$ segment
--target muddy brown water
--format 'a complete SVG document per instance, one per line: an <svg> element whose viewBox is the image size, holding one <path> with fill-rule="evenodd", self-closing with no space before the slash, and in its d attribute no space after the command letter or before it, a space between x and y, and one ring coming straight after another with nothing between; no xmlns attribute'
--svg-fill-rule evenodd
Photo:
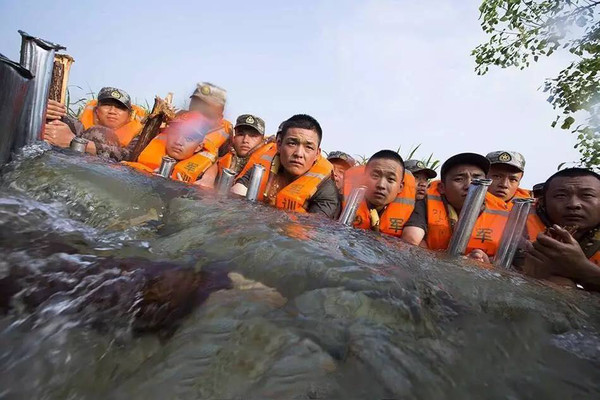
<svg viewBox="0 0 600 400"><path fill-rule="evenodd" d="M459 399L600 398L600 298L597 294L554 288L504 271L484 271L471 263L402 244L398 240L344 227L332 221L287 213L237 199L224 198L156 177L144 176L119 165L102 163L96 158L34 146L2 170L0 192L0 399L113 399L380 398Z"/></svg>

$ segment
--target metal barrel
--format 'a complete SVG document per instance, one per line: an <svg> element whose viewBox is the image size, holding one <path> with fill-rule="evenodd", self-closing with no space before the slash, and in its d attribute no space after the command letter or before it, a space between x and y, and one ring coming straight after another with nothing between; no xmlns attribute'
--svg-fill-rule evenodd
<svg viewBox="0 0 600 400"><path fill-rule="evenodd" d="M0 166L9 161L11 153L13 149L15 140L19 133L18 126L22 108L23 108L29 88L33 81L33 76L30 71L15 62L0 54Z"/></svg>
<svg viewBox="0 0 600 400"><path fill-rule="evenodd" d="M174 167L177 162L177 160L169 156L163 156L162 159L161 164L158 171L158 175L159 175L165 178L170 178L172 174L173 170Z"/></svg>
<svg viewBox="0 0 600 400"><path fill-rule="evenodd" d="M70 144L70 149L77 152L81 153L85 153L88 142L88 140L80 137L77 137L73 138Z"/></svg>
<svg viewBox="0 0 600 400"><path fill-rule="evenodd" d="M460 255L464 254L471 236L476 221L481 211L481 207L484 201L488 188L492 181L491 179L475 179L471 181L466 199L460 213L460 215L449 244L447 252L451 255Z"/></svg>
<svg viewBox="0 0 600 400"><path fill-rule="evenodd" d="M525 228L530 210L535 199L513 199L513 206L508 216L508 219L502 234L498 250L493 261L493 265L506 269L510 269L512 261L523 237L523 232Z"/></svg>
<svg viewBox="0 0 600 400"><path fill-rule="evenodd" d="M255 164L252 170L251 180L247 190L246 199L250 201L256 201L258 197L261 181L264 174L266 170L264 166L257 164Z"/></svg>
<svg viewBox="0 0 600 400"><path fill-rule="evenodd" d="M64 47L32 36L24 32L19 30L22 38L20 62L23 67L29 70L34 77L28 91L19 122L18 135L13 146L15 150L41 139L44 126L47 103L54 64L55 52L66 48Z"/></svg>
<svg viewBox="0 0 600 400"><path fill-rule="evenodd" d="M227 195L233 185L236 175L235 171L225 168L222 171L217 187L218 194L223 195Z"/></svg>
<svg viewBox="0 0 600 400"><path fill-rule="evenodd" d="M347 226L352 226L355 219L358 208L363 200L366 192L366 186L361 186L353 189L347 199L346 204L338 220L341 223Z"/></svg>

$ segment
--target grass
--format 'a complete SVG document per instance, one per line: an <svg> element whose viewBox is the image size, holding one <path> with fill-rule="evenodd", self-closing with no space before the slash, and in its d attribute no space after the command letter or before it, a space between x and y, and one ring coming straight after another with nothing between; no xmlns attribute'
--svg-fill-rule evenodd
<svg viewBox="0 0 600 400"><path fill-rule="evenodd" d="M418 159L424 163L426 167L435 170L439 168L440 164L440 160L434 158L433 152L428 157L419 159L416 156L417 151L419 150L422 144L420 144L409 149L408 153L402 155L402 146L399 146L396 152L401 155L404 160ZM363 155L358 155L357 161L360 165L364 165L368 162L369 158Z"/></svg>

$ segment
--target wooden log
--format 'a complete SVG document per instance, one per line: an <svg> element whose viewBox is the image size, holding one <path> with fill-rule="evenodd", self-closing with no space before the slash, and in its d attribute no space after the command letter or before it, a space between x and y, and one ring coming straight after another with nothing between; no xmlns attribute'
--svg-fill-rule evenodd
<svg viewBox="0 0 600 400"><path fill-rule="evenodd" d="M49 95L49 99L57 101L64 105L66 101L67 88L71 64L75 61L72 57L66 54L56 54L55 57Z"/></svg>
<svg viewBox="0 0 600 400"><path fill-rule="evenodd" d="M154 105L150 114L146 119L142 131L139 135L139 139L129 157L128 161L136 161L142 151L159 133L163 124L171 120L175 117L175 113L173 107L168 103L156 95Z"/></svg>

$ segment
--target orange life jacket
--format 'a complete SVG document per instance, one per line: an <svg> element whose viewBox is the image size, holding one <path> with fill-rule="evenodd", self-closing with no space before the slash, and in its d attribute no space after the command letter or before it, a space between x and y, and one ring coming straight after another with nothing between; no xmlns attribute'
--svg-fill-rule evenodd
<svg viewBox="0 0 600 400"><path fill-rule="evenodd" d="M191 183L195 182L206 170L215 163L220 146L224 144L230 136L225 127L222 127L207 134L202 143L202 150L185 160L180 161L175 165L171 178L175 180ZM166 135L168 134L163 133L154 138L142 152L139 156L136 162L124 162L125 164L135 168L149 172L152 172L158 168L162 161L162 157L166 155Z"/></svg>
<svg viewBox="0 0 600 400"><path fill-rule="evenodd" d="M539 233L545 232L547 227L539 216L535 210L529 214L527 222L527 232L529 240L533 242L536 240ZM588 258L592 262L596 265L600 266L600 250L598 250ZM600 240L600 238L597 239Z"/></svg>
<svg viewBox="0 0 600 400"><path fill-rule="evenodd" d="M136 105L132 105L132 110L130 118L130 121L121 127L115 130L117 136L122 147L126 147L130 143L132 139L140 133L143 127L142 121L147 114L145 110ZM97 100L92 100L87 103L82 113L79 118L85 129L88 129L97 124L94 111L97 105Z"/></svg>
<svg viewBox="0 0 600 400"><path fill-rule="evenodd" d="M505 226L507 221L508 213L506 209L506 204L500 199L487 192L485 199L485 205L484 209L476 221L472 234L467 246L466 253L467 254L476 249L481 249L489 256L494 256L496 252ZM452 229L446 208L438 187L441 181L433 181L426 194L427 204L427 211L428 229L426 241L429 249L436 250L447 250L452 234Z"/></svg>
<svg viewBox="0 0 600 400"><path fill-rule="evenodd" d="M529 198L533 198L532 194L530 190L524 189L519 187L515 193L515 194L513 197L513 199L518 198L522 198L526 199Z"/></svg>
<svg viewBox="0 0 600 400"><path fill-rule="evenodd" d="M237 173L236 179L245 175L250 168L250 164L254 156L254 160L260 159L262 155L267 153L272 150L273 147L277 147L275 143L266 143L268 144L259 145L259 147L253 151L248 160L246 164L238 174ZM228 152L227 154L219 159L217 164L219 168L218 175L220 176L224 168L230 168L233 160L233 152Z"/></svg>
<svg viewBox="0 0 600 400"><path fill-rule="evenodd" d="M383 233L399 237L402 235L403 227L408 220L414 209L416 192L416 182L414 176L409 171L405 171L404 182L404 186L401 192L399 192L395 200L387 206L379 219L379 231ZM346 199L354 188L363 184L365 176L365 166L358 166L346 170L344 174L344 184L343 193L344 197L343 206L345 206ZM366 201L364 199L359 206L353 226L362 229L371 229L372 225L371 221L370 212Z"/></svg>
<svg viewBox="0 0 600 400"><path fill-rule="evenodd" d="M307 202L316 192L320 184L326 179L331 177L333 166L326 158L320 155L316 162L307 172L279 191L276 196L274 205L278 208L302 213L307 212L306 208ZM259 164L265 167L266 170L262 178L259 190L258 197L259 201L267 202L266 195L267 186L270 175L277 172L272 170L279 169L279 163L275 161L278 156L277 147L275 143L269 143L267 149L259 155L252 155L246 166L249 171L254 165Z"/></svg>

